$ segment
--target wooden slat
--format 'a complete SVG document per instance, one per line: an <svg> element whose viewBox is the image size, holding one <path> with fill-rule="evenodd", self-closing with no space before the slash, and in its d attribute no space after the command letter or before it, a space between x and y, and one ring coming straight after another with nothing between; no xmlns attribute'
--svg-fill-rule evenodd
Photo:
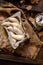
<svg viewBox="0 0 43 65"><path fill-rule="evenodd" d="M32 64L43 64L43 60L38 59L36 60L30 60L29 58L17 57L13 55L4 54L0 54L0 60L4 61L13 62L21 63Z"/></svg>
<svg viewBox="0 0 43 65"><path fill-rule="evenodd" d="M38 64L38 62L36 63L35 59L34 61L33 61L27 58L19 57L17 57L13 55L1 54L0 55L0 60L4 60L16 62L23 63L29 63L33 64Z"/></svg>

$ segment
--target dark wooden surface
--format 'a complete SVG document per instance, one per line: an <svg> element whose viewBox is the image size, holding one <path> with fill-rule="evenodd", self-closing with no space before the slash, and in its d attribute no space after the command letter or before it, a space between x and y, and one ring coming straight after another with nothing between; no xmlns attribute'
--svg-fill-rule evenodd
<svg viewBox="0 0 43 65"><path fill-rule="evenodd" d="M35 61L34 59L33 61L29 59L20 57L18 57L11 55L4 54L0 54L0 64L6 64L4 65L9 64L13 65L11 64L19 65L23 65L28 64L26 65L30 64L34 64L35 65L40 63L36 61L38 60ZM37 63L36 64L36 62L37 62Z"/></svg>
<svg viewBox="0 0 43 65"><path fill-rule="evenodd" d="M30 60L29 58L18 57L13 55L4 54L0 54L0 59L1 61L0 62L4 63L2 62L4 62L8 63L7 62L11 63L9 62L13 63L26 64L35 64L33 65L38 64L43 64L43 59L38 59L38 58L34 60Z"/></svg>
<svg viewBox="0 0 43 65"><path fill-rule="evenodd" d="M38 12L43 12L43 0L40 0L38 4L32 5L32 9L29 11L32 11L35 12L33 11ZM26 10L26 8L24 4L23 5L22 4L20 8ZM26 5L27 5L27 4L26 3ZM28 5L29 5L29 4L28 3ZM28 11L28 10L27 9L27 11Z"/></svg>
<svg viewBox="0 0 43 65"><path fill-rule="evenodd" d="M24 63L15 63L16 62L0 61L0 65L36 65L36 64L24 64ZM39 65L37 64L37 65Z"/></svg>
<svg viewBox="0 0 43 65"><path fill-rule="evenodd" d="M33 11L43 12L43 0L39 0L41 1L36 5L33 5Z"/></svg>

